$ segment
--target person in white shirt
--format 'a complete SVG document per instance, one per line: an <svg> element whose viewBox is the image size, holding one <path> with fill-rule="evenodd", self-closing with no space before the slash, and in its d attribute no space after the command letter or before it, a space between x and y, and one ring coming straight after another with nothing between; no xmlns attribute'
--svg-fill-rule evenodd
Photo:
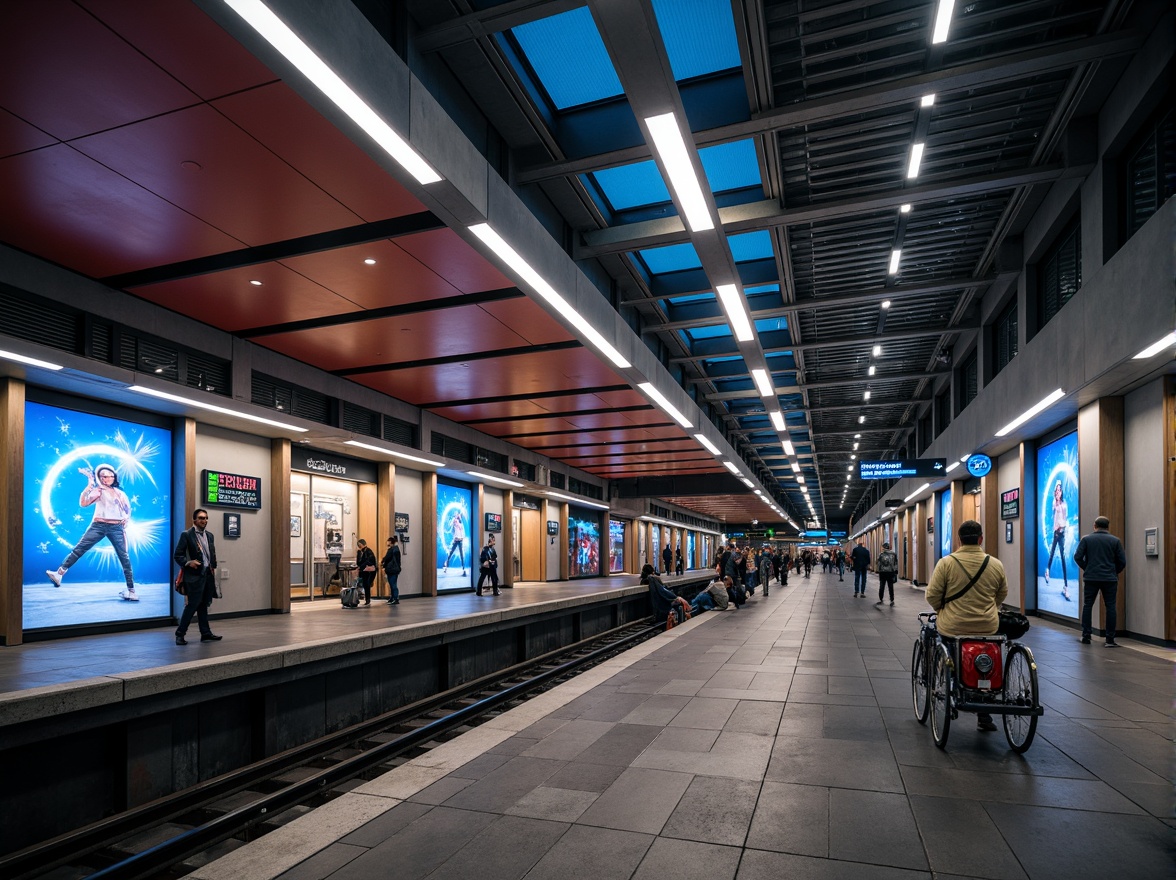
<svg viewBox="0 0 1176 880"><path fill-rule="evenodd" d="M89 479L79 499L80 507L94 507L92 522L78 543L56 570L47 570L46 574L55 587L59 587L67 571L91 548L105 538L113 547L124 572L126 589L118 594L126 601L138 601L133 578L132 568L127 548L126 527L130 520L131 508L128 496L121 490L115 468L108 464L99 464L95 469L83 468L78 470Z"/></svg>

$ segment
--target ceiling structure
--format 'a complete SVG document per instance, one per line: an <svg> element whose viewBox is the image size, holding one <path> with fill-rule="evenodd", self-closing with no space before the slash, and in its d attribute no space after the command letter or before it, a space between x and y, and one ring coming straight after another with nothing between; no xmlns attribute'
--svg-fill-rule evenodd
<svg viewBox="0 0 1176 880"><path fill-rule="evenodd" d="M474 0L355 3L697 405L693 423L709 421L786 514L839 527L870 499L856 476L856 458L916 457L914 426L951 372L955 344L978 329L980 297L1015 278L1021 263L1003 259L1050 183L1089 172L1082 111L1100 101L1120 64L1144 39L1127 0L1020 0L943 4L938 0ZM409 176L393 174L300 95L305 84L285 81L205 12L216 0L40 0L7 5L0 43L0 241L268 348L626 487L735 523L775 516L680 424L652 402L579 328L559 320L490 252L439 219ZM692 199L660 137L672 137L677 121L680 157L702 186ZM948 7L945 39L935 38L939 7Z"/></svg>

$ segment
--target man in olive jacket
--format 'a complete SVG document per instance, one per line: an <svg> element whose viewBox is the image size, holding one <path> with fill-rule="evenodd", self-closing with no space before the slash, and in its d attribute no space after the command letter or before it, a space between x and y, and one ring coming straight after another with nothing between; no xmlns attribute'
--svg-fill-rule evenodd
<svg viewBox="0 0 1176 880"><path fill-rule="evenodd" d="M954 553L939 559L926 590L926 600L937 613L937 627L940 635L951 637L967 635L995 635L999 627L999 609L1008 593L1006 574L1001 561L986 554L981 547L982 529L980 522L968 520L960 524L957 534L962 546ZM981 730L996 730L990 714L979 713L977 727ZM966 592L962 592L975 577L975 582Z"/></svg>

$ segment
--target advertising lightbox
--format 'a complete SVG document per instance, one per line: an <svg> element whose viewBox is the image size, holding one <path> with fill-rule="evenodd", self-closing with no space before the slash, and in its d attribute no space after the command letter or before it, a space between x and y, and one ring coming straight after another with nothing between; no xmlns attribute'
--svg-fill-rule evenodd
<svg viewBox="0 0 1176 880"><path fill-rule="evenodd" d="M1077 619L1080 613L1082 596L1079 586L1079 572L1072 558L1079 537L1079 466L1077 432L1073 432L1040 447L1037 452L1037 565L1036 570L1038 609Z"/></svg>
<svg viewBox="0 0 1176 880"><path fill-rule="evenodd" d="M467 589L473 586L471 561L474 550L472 545L474 538L471 534L471 525L474 521L472 491L468 485L444 483L439 480L437 484L436 557L437 581L438 591Z"/></svg>
<svg viewBox="0 0 1176 880"><path fill-rule="evenodd" d="M601 536L601 513L569 506L568 517L569 578L599 576L601 572L600 544Z"/></svg>

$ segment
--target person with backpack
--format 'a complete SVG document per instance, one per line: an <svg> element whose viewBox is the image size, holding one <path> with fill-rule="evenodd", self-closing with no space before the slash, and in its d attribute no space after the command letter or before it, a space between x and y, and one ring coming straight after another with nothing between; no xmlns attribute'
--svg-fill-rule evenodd
<svg viewBox="0 0 1176 880"><path fill-rule="evenodd" d="M882 550L876 559L875 566L879 579L879 599L876 605L882 605L884 600L884 594L888 585L890 596L890 605L894 607L894 586L896 582L898 573L898 557L890 548L890 543L883 543Z"/></svg>

